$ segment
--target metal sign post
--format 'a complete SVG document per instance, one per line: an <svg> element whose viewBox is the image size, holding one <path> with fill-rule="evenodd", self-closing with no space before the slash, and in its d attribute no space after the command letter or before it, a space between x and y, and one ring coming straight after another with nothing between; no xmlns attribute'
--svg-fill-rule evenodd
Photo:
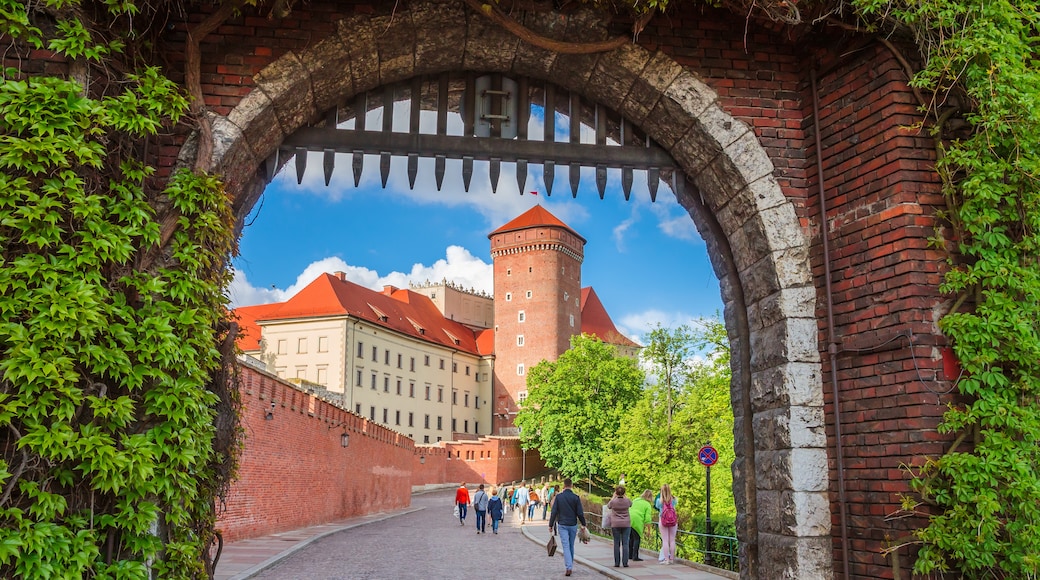
<svg viewBox="0 0 1040 580"><path fill-rule="evenodd" d="M716 449L709 445L706 445L699 450L698 459L706 468L706 518L705 522L706 536L705 563L711 566L712 562L711 548L712 544L711 499L711 466L717 462L718 458L718 454Z"/></svg>

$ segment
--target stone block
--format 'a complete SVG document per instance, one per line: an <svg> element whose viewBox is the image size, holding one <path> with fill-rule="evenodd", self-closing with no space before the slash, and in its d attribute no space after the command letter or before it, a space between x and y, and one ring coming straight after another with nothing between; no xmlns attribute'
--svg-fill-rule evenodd
<svg viewBox="0 0 1040 580"><path fill-rule="evenodd" d="M377 19L374 24L380 32L373 37L379 60L378 67L380 84L385 85L413 78L415 73L416 32L408 13L400 15L393 15L387 18Z"/></svg>
<svg viewBox="0 0 1040 580"><path fill-rule="evenodd" d="M769 449L798 448L822 448L826 446L826 438L823 407L791 406L769 409L755 412L753 421L757 444Z"/></svg>
<svg viewBox="0 0 1040 580"><path fill-rule="evenodd" d="M776 323L785 318L791 317L808 318L815 316L817 296L815 287L807 285L799 287L782 288L779 292L765 297L748 307L749 326L753 329L762 328Z"/></svg>
<svg viewBox="0 0 1040 580"><path fill-rule="evenodd" d="M773 260L781 287L790 287L807 285L813 283L811 267L809 260L809 247L807 245L793 247L773 252Z"/></svg>
<svg viewBox="0 0 1040 580"><path fill-rule="evenodd" d="M459 48L465 46L468 41L466 28L457 24L466 21L465 10L460 3L440 3L436 4L420 3L415 5L409 10L414 25L415 43L414 57L416 74L434 74L445 71L461 70L463 66L464 51Z"/></svg>
<svg viewBox="0 0 1040 580"><path fill-rule="evenodd" d="M751 342L751 361L753 373L788 362L819 362L819 353L817 347L817 331L815 319L795 319L791 318L767 327L752 331Z"/></svg>
<svg viewBox="0 0 1040 580"><path fill-rule="evenodd" d="M639 79L635 82L626 99L622 104L619 111L634 122L642 126L669 85L685 70L668 56L660 51L652 56Z"/></svg>
<svg viewBox="0 0 1040 580"><path fill-rule="evenodd" d="M559 55L553 62L549 77L555 84L568 90L585 94L587 85L598 62L604 57L600 54Z"/></svg>
<svg viewBox="0 0 1040 580"><path fill-rule="evenodd" d="M379 69L379 56L375 42L375 34L371 26L372 18L364 16L357 16L339 21L337 27L337 32L350 56L351 62L350 74L353 88L353 94L358 94L380 86Z"/></svg>
<svg viewBox="0 0 1040 580"><path fill-rule="evenodd" d="M757 372L752 373L751 402L755 412L791 405L823 406L823 394L822 375L819 363L790 362Z"/></svg>
<svg viewBox="0 0 1040 580"><path fill-rule="evenodd" d="M635 45L625 45L620 48L607 54L602 58L598 60L586 85L586 95L591 99L612 109L618 110L649 60L651 56L649 52Z"/></svg>
<svg viewBox="0 0 1040 580"><path fill-rule="evenodd" d="M724 146L724 150L740 173L742 182L748 184L767 176L773 175L775 168L771 160L759 142L755 133L749 130L741 134L730 143ZM734 118L729 122L745 124ZM727 131L723 134L727 135L731 132Z"/></svg>
<svg viewBox="0 0 1040 580"><path fill-rule="evenodd" d="M736 265L739 269L742 286L744 299L747 304L752 304L766 297L779 291L781 287L775 270L775 266L772 262L772 255L768 255L753 263L743 265L739 257L735 255Z"/></svg>
<svg viewBox="0 0 1040 580"><path fill-rule="evenodd" d="M697 124L693 124L673 145L670 150L672 156L691 180L695 182L698 175L721 154L721 147L706 134L702 132Z"/></svg>
<svg viewBox="0 0 1040 580"><path fill-rule="evenodd" d="M290 51L260 71L254 78L257 89L263 91L273 104L276 116L283 133L288 135L315 117L318 112L314 103L309 73L297 55Z"/></svg>
<svg viewBox="0 0 1040 580"><path fill-rule="evenodd" d="M273 102L262 90L254 89L244 98L237 105L228 115L228 121L238 127L244 140L248 143L258 158L263 159L272 154L284 139L286 135L282 132L276 115Z"/></svg>
<svg viewBox="0 0 1040 580"><path fill-rule="evenodd" d="M333 34L320 42L301 56L301 60L311 79L316 111L323 112L334 107L346 97L354 94L353 78L351 73L352 61L350 53L338 34Z"/></svg>
<svg viewBox="0 0 1040 580"><path fill-rule="evenodd" d="M507 72L511 69L516 56L517 48L521 41L515 36L505 31L499 26L483 15L477 14L472 11L466 11L466 19L467 35L465 45L457 48L463 52L463 69L481 72Z"/></svg>
<svg viewBox="0 0 1040 580"><path fill-rule="evenodd" d="M759 577L774 580L827 580L833 578L830 537L794 537L780 534L762 533L759 536Z"/></svg>
<svg viewBox="0 0 1040 580"><path fill-rule="evenodd" d="M826 492L811 492L785 491L781 493L780 514L780 520L782 533L800 537L828 537L831 532L831 519L829 499Z"/></svg>

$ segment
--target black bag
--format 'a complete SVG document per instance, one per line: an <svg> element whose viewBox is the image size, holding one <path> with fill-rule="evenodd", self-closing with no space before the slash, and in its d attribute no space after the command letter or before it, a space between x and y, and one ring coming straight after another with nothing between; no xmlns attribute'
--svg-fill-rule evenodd
<svg viewBox="0 0 1040 580"><path fill-rule="evenodd" d="M548 555L550 557L554 556L557 549L557 544L555 535L551 535L549 540L546 546Z"/></svg>

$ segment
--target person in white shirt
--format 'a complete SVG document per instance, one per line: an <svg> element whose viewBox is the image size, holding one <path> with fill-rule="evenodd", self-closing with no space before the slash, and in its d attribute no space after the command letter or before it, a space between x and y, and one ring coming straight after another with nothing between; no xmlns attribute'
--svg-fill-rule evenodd
<svg viewBox="0 0 1040 580"><path fill-rule="evenodd" d="M522 524L526 523L527 507L530 502L530 498L529 491L524 481L520 481L520 486L514 493L514 497L516 500L515 504L519 512L520 519Z"/></svg>

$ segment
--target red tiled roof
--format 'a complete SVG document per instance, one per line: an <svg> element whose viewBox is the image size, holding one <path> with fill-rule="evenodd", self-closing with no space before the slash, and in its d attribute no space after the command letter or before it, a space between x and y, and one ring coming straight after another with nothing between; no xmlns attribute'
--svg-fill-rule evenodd
<svg viewBox="0 0 1040 580"><path fill-rule="evenodd" d="M258 351L261 337L260 326L255 322L259 319L265 318L272 312L278 309L283 303L274 303L249 306L245 306L234 309L233 314L236 318L239 325L239 333L235 343L244 352Z"/></svg>
<svg viewBox="0 0 1040 580"><path fill-rule="evenodd" d="M490 355L494 354L494 345L495 335L493 329L485 329L477 332L477 345L480 355Z"/></svg>
<svg viewBox="0 0 1040 580"><path fill-rule="evenodd" d="M581 289L581 332L595 336L606 343L621 346L631 346L638 347L638 344L624 336L618 331L597 295L591 287Z"/></svg>
<svg viewBox="0 0 1040 580"><path fill-rule="evenodd" d="M497 234L537 227L546 226L559 227L565 229L582 240L583 244L587 240L539 204L530 209L514 219L490 233L488 236L490 238Z"/></svg>
<svg viewBox="0 0 1040 580"><path fill-rule="evenodd" d="M386 287L383 292L374 291L325 272L286 302L268 305L261 315L252 316L252 323L302 318L333 316L352 316L426 342L438 344L473 354L480 354L474 331L460 323L444 318L433 302L427 297L409 290ZM238 308L236 312L246 309L260 309L260 306ZM244 342L240 340L240 346L246 351ZM253 337L251 330L244 335ZM258 327L255 332L258 341L259 331ZM384 321L377 311L385 315ZM253 349L258 348L254 342Z"/></svg>

